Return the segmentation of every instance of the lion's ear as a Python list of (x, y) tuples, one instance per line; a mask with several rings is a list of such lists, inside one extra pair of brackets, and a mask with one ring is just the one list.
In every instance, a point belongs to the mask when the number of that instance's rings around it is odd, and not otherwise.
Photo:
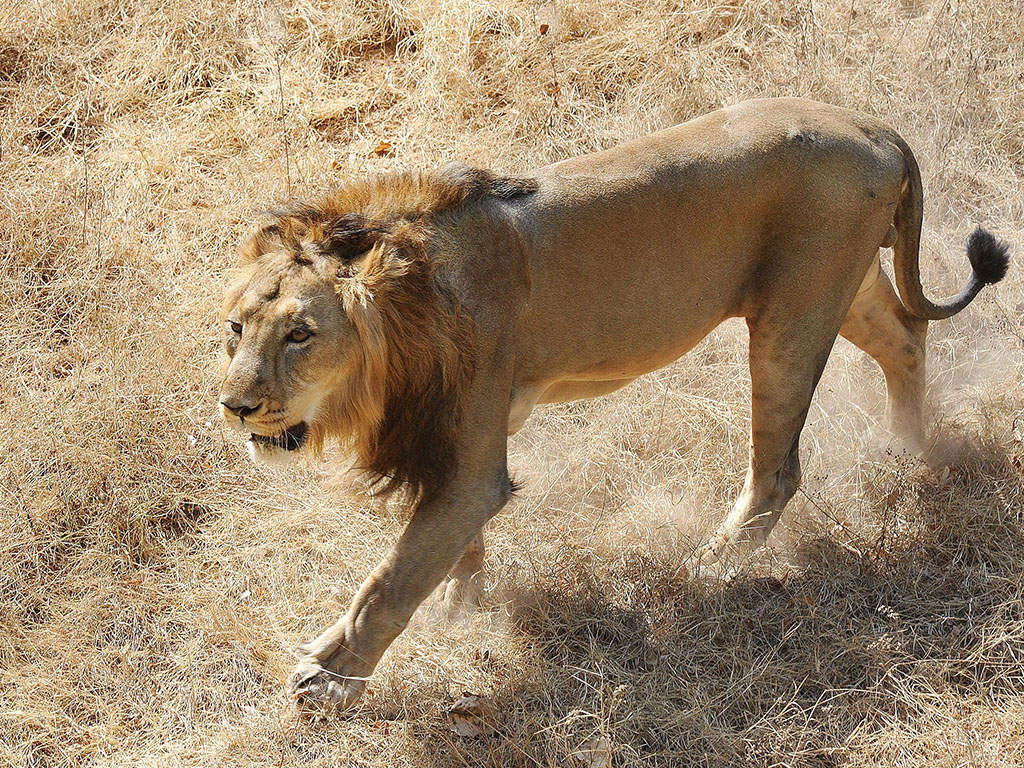
[(318, 244), (322, 253), (337, 259), (345, 266), (351, 264), (374, 247), (385, 236), (386, 231), (359, 214), (347, 213), (332, 219), (323, 227), (323, 235)]
[(285, 246), (286, 234), (284, 229), (278, 222), (262, 227), (242, 241), (238, 248), (239, 261), (244, 265), (248, 265), (259, 259), (264, 253)]

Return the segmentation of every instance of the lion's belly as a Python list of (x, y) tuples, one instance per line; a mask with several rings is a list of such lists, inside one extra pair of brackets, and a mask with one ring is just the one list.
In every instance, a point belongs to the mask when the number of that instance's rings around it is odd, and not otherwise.
[(541, 366), (536, 358), (527, 362), (521, 359), (511, 397), (508, 433), (512, 434), (519, 430), (537, 404), (569, 401), (603, 396), (624, 387), (640, 376), (669, 364), (690, 350), (717, 325), (719, 321), (707, 321), (703, 323), (684, 323), (684, 329), (653, 329), (642, 341), (636, 338), (638, 329), (635, 324), (612, 343), (605, 337), (599, 346), (590, 348), (584, 343), (574, 344), (567, 348), (548, 346), (546, 352), (562, 349), (560, 357), (548, 356)]
[(633, 382), (633, 377), (613, 380), (583, 380), (569, 379), (540, 384), (519, 385), (513, 389), (509, 418), (509, 435), (519, 430), (537, 404), (544, 403), (563, 402), (598, 397), (615, 391)]
[[(567, 349), (562, 349), (561, 359), (549, 358), (546, 362), (555, 381), (572, 381), (601, 382), (633, 379), (669, 364), (688, 352), (726, 318), (717, 314), (712, 317), (691, 316), (667, 319), (657, 327), (646, 326), (641, 323), (631, 323), (597, 345), (592, 345), (589, 339), (579, 339)], [(555, 351), (549, 348), (548, 353)]]

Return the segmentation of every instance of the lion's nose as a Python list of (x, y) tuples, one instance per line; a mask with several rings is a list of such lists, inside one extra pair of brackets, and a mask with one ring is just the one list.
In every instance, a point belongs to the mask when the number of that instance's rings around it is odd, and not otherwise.
[(241, 400), (223, 399), (221, 405), (239, 417), (243, 419), (251, 415), (260, 409), (262, 403), (256, 402), (246, 402)]

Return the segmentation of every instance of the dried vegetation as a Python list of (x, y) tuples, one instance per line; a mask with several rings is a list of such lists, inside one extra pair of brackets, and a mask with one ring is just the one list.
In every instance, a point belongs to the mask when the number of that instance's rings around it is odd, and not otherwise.
[[(1024, 762), (1024, 479), (1021, 468), (1024, 282), (1019, 268), (952, 322), (933, 324), (929, 345), (936, 439), (950, 467), (938, 472), (886, 451), (881, 374), (845, 341), (838, 343), (804, 433), (805, 485), (771, 546), (726, 579), (686, 571), (691, 548), (726, 511), (746, 460), (747, 388), (743, 327), (728, 323), (683, 360), (604, 400), (544, 409), (512, 443), (512, 465), (526, 489), (491, 526), (489, 609), (450, 625), (425, 611), (389, 652), (362, 706), (352, 719), (312, 725), (296, 719), (281, 690), (297, 642), (335, 616), (398, 529), (397, 515), (338, 490), (322, 464), (273, 473), (249, 465), (235, 437), (222, 433), (213, 409), (219, 336), (214, 311), (236, 241), (261, 209), (355, 175), (462, 159), (512, 172), (600, 147), (747, 97), (800, 93), (886, 116), (910, 140), (926, 174), (925, 278), (931, 294), (950, 293), (964, 279), (963, 239), (977, 221), (1024, 243), (1024, 8), (1016, 1), (727, 0), (723, 2), (288, 0), (278, 5), (241, 1), (33, 0), (0, 7), (0, 413), (0, 764), (19, 766), (112, 765), (615, 766), (1016, 766)], [(445, 709), (466, 691), (486, 696), (497, 722), (477, 739), (451, 732)]]

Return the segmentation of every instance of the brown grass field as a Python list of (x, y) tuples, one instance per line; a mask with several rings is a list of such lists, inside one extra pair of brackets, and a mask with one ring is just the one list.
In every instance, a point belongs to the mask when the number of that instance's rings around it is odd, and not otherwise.
[[(608, 398), (542, 409), (511, 442), (510, 467), (525, 489), (490, 525), (486, 608), (451, 623), (426, 604), (386, 657), (353, 715), (321, 722), (298, 718), (282, 689), (298, 643), (334, 619), (401, 527), (401, 508), (355, 494), (330, 460), (274, 469), (254, 466), (215, 413), (221, 333), (215, 312), (237, 242), (265, 209), (359, 175), (464, 160), (511, 172), (603, 147), (750, 96), (795, 94), (853, 107), (887, 118), (912, 144), (925, 174), (926, 212), (922, 267), (930, 297), (952, 294), (967, 276), (963, 239), (980, 222), (1018, 246), (1024, 241), (1024, 6), (1017, 0), (684, 0), (491, 0), (283, 0), (6, 0), (0, 7), (0, 411), (6, 426), (0, 434), (0, 766), (1019, 766), (1024, 764), (1024, 270), (1017, 260), (1007, 278), (951, 321), (932, 323), (927, 354), (938, 470), (891, 449), (883, 419), (885, 388), (877, 366), (845, 341), (838, 341), (804, 431), (804, 484), (766, 548), (726, 576), (690, 572), (692, 550), (725, 514), (745, 471), (749, 389), (743, 324), (727, 323), (685, 358)], [(493, 702), (493, 732), (474, 739), (451, 732), (447, 709), (466, 691)]]

